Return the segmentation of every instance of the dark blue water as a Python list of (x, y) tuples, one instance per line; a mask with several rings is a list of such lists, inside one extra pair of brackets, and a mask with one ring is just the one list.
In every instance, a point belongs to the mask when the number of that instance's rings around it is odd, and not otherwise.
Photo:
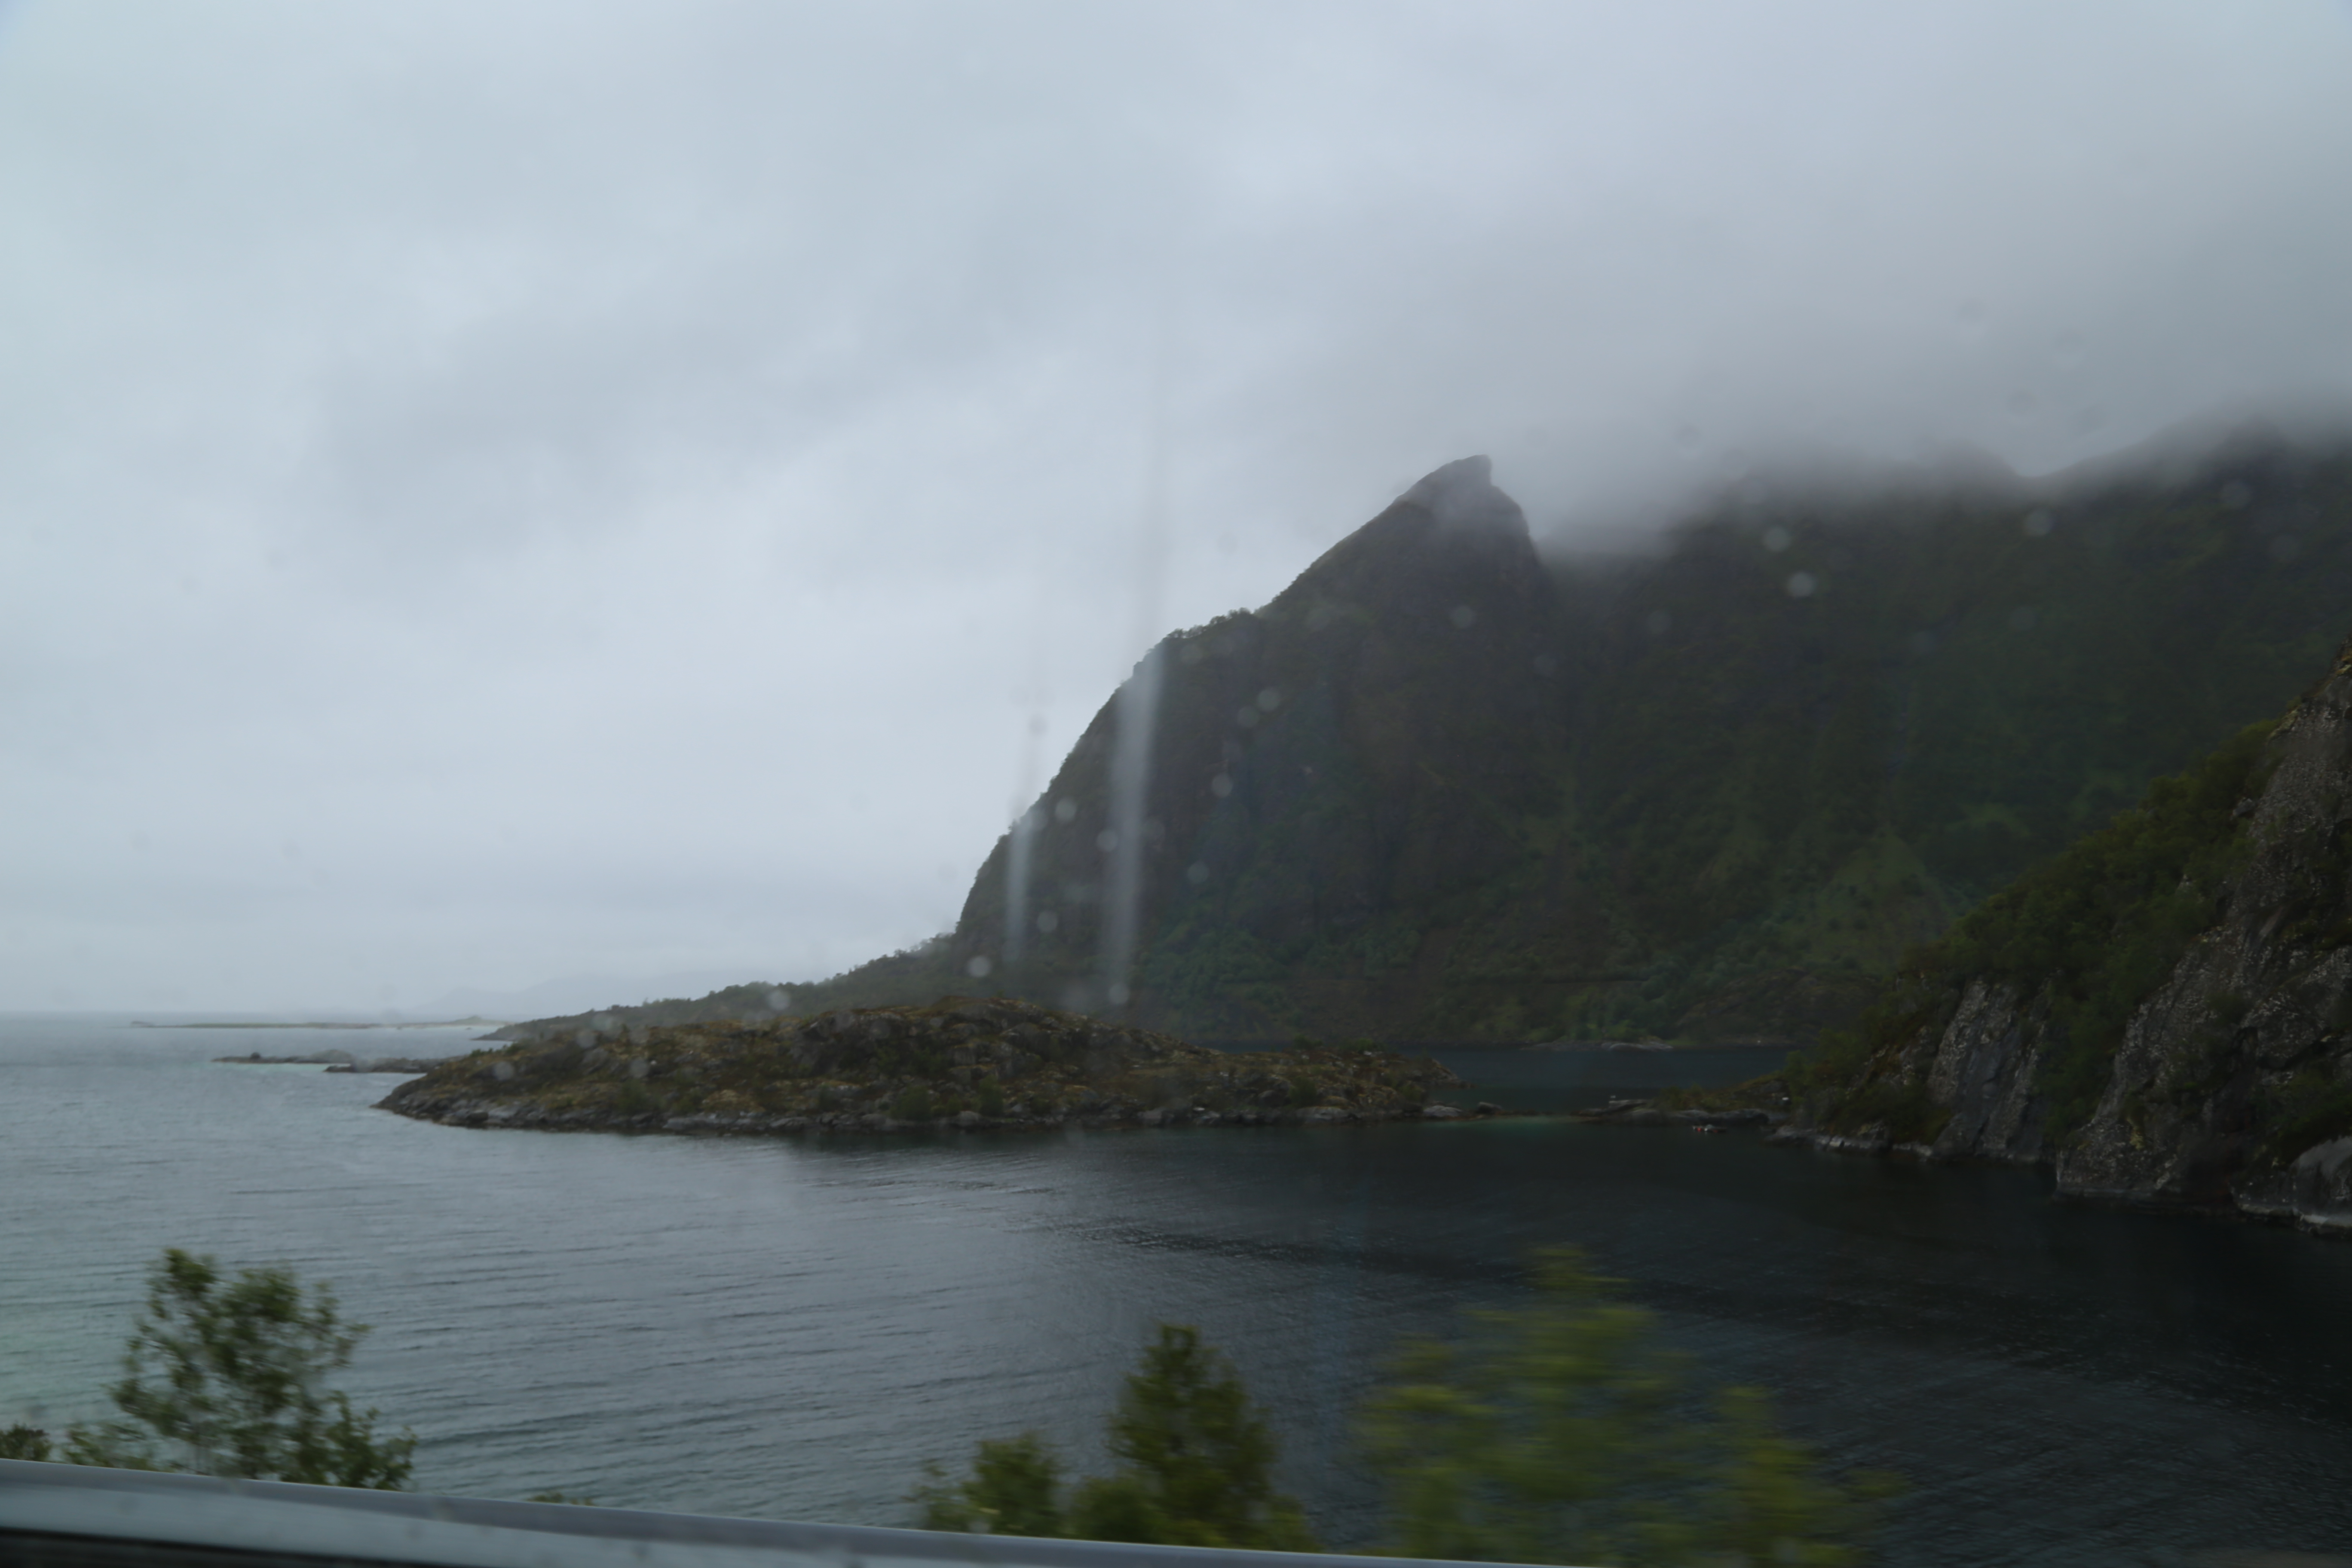
[(1707, 1379), (1771, 1385), (1786, 1422), (1835, 1462), (1897, 1468), (1913, 1485), (1883, 1556), (1895, 1563), (2186, 1563), (2211, 1551), (2352, 1551), (2352, 1248), (2277, 1230), (2050, 1205), (2032, 1173), (1896, 1164), (1789, 1152), (1740, 1138), (1542, 1121), (793, 1142), (495, 1132), (429, 1127), (368, 1109), (394, 1079), (208, 1064), (230, 1051), (425, 1050), (420, 1037), (131, 1031), (111, 1021), (0, 1019), (0, 1421), (94, 1415), (151, 1258), (171, 1244), (333, 1279), (352, 1314), (378, 1324), (350, 1382), (421, 1435), (419, 1488), (506, 1497), (552, 1487), (619, 1504), (794, 1518), (898, 1523), (921, 1460), (960, 1458), (976, 1437), (1040, 1426), (1081, 1454), (1153, 1322), (1198, 1322), (1278, 1414), (1290, 1483), (1334, 1542), (1370, 1538), (1375, 1500), (1348, 1458), (1350, 1410), (1399, 1333), (1443, 1327), (1462, 1306), (1514, 1299), (1527, 1247), (1580, 1243), (1655, 1310)]

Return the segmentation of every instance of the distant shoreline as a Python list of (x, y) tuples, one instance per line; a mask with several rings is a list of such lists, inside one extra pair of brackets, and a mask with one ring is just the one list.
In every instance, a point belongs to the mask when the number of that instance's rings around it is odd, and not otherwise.
[(465, 1027), (501, 1027), (507, 1021), (475, 1016), (452, 1020), (405, 1022), (339, 1022), (320, 1021), (300, 1022), (198, 1022), (162, 1024), (134, 1019), (128, 1026), (162, 1029), (226, 1029), (402, 1030)]

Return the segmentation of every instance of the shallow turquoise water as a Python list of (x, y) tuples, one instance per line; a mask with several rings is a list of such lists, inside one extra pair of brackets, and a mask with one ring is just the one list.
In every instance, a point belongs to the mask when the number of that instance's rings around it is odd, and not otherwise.
[(922, 1459), (956, 1459), (975, 1437), (1040, 1426), (1081, 1453), (1154, 1321), (1198, 1322), (1280, 1415), (1289, 1479), (1331, 1539), (1360, 1542), (1376, 1527), (1371, 1492), (1348, 1459), (1351, 1406), (1400, 1332), (1442, 1327), (1460, 1306), (1513, 1298), (1527, 1247), (1578, 1242), (1654, 1309), (1708, 1379), (1770, 1384), (1790, 1424), (1838, 1461), (1895, 1468), (1914, 1483), (1885, 1555), (1898, 1563), (2174, 1562), (2211, 1548), (2352, 1552), (2352, 1247), (2263, 1228), (2051, 1205), (2032, 1173), (1882, 1163), (1771, 1150), (1750, 1139), (1530, 1121), (1318, 1130), (1212, 1130), (793, 1142), (476, 1131), (421, 1125), (369, 1108), (396, 1079), (208, 1063), (233, 1051), (426, 1051), (422, 1037), (128, 1030), (116, 1019), (0, 1018), (0, 1420), (93, 1415), (152, 1257), (172, 1244), (333, 1279), (352, 1314), (377, 1324), (352, 1382), (422, 1436), (418, 1487), (509, 1497), (551, 1487), (640, 1507), (893, 1523)]

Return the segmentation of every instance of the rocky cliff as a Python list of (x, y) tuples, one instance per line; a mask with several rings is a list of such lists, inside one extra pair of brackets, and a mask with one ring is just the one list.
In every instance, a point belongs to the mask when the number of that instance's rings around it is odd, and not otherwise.
[(1854, 1149), (2053, 1164), (2061, 1195), (2097, 1201), (2235, 1211), (2352, 1234), (2352, 643), (2281, 721), (2255, 727), (2185, 774), (2160, 782), (2142, 805), (1986, 902), (1938, 943), (1914, 955), (1859, 1031), (1828, 1041), (1790, 1074), (1798, 1114), (1782, 1135)]
[(1469, 1113), (1438, 1097), (1463, 1085), (1439, 1063), (1363, 1048), (1308, 1047), (1287, 1051), (1227, 1055), (1151, 1032), (1011, 1001), (951, 998), (928, 1006), (838, 1011), (813, 1017), (639, 1026), (609, 1017), (444, 1063), (391, 1092), (379, 1107), (418, 1119), (464, 1126), (741, 1134), (1121, 1125), (1325, 1123), (1416, 1118), (1441, 1120)]

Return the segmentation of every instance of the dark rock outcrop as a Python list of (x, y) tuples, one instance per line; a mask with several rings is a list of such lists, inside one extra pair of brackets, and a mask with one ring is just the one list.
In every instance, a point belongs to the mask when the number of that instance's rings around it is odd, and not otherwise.
[(1448, 1114), (1430, 1098), (1461, 1082), (1437, 1062), (1356, 1047), (1307, 1047), (1283, 1052), (1233, 1054), (1206, 1050), (1165, 1035), (1004, 999), (949, 998), (929, 1006), (841, 1010), (812, 1017), (639, 1027), (619, 1023), (520, 1042), (445, 1063), (385, 1097), (379, 1108), (424, 1120), (466, 1126), (717, 1133), (791, 1133), (815, 1131), (898, 1131), (1005, 1127), (1337, 1123)]

